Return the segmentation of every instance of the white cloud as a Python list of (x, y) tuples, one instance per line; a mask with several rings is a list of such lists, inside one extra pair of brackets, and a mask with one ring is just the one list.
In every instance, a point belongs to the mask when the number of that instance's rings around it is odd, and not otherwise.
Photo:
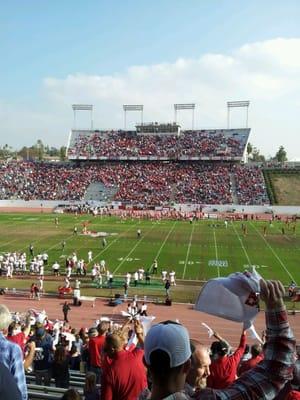
[[(291, 158), (300, 158), (300, 141), (298, 133), (300, 94), (300, 38), (290, 39), (280, 38), (261, 42), (246, 44), (228, 54), (204, 54), (194, 59), (179, 59), (173, 63), (163, 63), (155, 65), (132, 66), (125, 71), (114, 75), (94, 76), (82, 74), (70, 75), (63, 79), (49, 77), (44, 80), (45, 109), (38, 118), (31, 110), (24, 110), (22, 117), (24, 130), (28, 132), (28, 141), (30, 141), (30, 130), (37, 131), (37, 123), (41, 132), (48, 131), (52, 139), (41, 137), (45, 142), (65, 144), (72, 121), (71, 103), (86, 103), (95, 105), (95, 128), (123, 128), (122, 104), (140, 103), (145, 105), (144, 121), (170, 121), (174, 119), (173, 104), (179, 102), (195, 102), (197, 106), (195, 117), (195, 126), (200, 128), (205, 127), (226, 127), (226, 100), (250, 100), (249, 124), (252, 128), (252, 140), (266, 155), (274, 154), (281, 143), (285, 146)], [(245, 117), (241, 110), (235, 110), (231, 115), (232, 126), (244, 126)], [(178, 118), (183, 127), (191, 128), (191, 116), (187, 113), (180, 113)], [(12, 137), (19, 134), (14, 123), (5, 123)], [(131, 127), (139, 118), (138, 114), (128, 115), (129, 126)], [(14, 119), (14, 111), (8, 114)]]

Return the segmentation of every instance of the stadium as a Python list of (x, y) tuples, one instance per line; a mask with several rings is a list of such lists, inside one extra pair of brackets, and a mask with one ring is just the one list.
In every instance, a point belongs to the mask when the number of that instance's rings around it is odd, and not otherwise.
[(300, 75), (298, 25), (299, 4), (293, 0), (270, 7), (255, 0), (246, 6), (235, 2), (139, 2), (67, 2), (41, 4), (28, 0), (25, 7), (3, 4), (4, 23), (0, 25), (4, 56), (1, 64), (0, 131), (0, 400), (272, 400), (300, 400), (300, 284), (299, 261), (300, 239), (300, 168), (298, 128)]
[[(50, 266), (57, 260), (62, 264), (76, 252), (79, 258), (86, 259), (88, 251), (92, 251), (93, 257), (88, 263), (89, 273), (93, 264), (104, 258), (115, 279), (113, 288), (122, 289), (125, 273), (133, 274), (141, 268), (153, 275), (152, 264), (157, 259), (159, 273), (164, 270), (175, 272), (177, 280), (182, 280), (183, 289), (174, 292), (175, 299), (193, 302), (196, 296), (191, 297), (189, 287), (185, 290), (184, 285), (198, 285), (211, 278), (250, 268), (254, 265), (265, 279), (278, 278), (287, 286), (299, 280), (297, 251), (292, 250), (299, 248), (298, 207), (273, 204), (276, 195), (272, 183), (272, 176), (284, 171), (287, 180), (298, 175), (298, 164), (272, 165), (260, 165), (247, 162), (247, 147), (251, 129), (182, 130), (178, 123), (143, 123), (142, 118), (135, 131), (105, 131), (90, 129), (82, 130), (72, 129), (67, 144), (67, 161), (63, 163), (52, 162), (14, 161), (2, 164), (0, 173), (2, 210), (36, 210), (38, 215), (2, 214), (2, 252), (14, 252), (18, 249), (28, 249), (30, 244), (34, 245), (36, 254), (50, 253), (46, 273), (52, 272)], [(151, 287), (156, 295), (164, 294), (160, 276), (153, 276)], [(195, 110), (195, 104), (174, 104), (175, 118), (178, 110)], [(73, 105), (75, 124), (77, 111), (93, 111), (92, 105)], [(123, 105), (124, 115), (129, 111), (143, 111), (143, 105)], [(228, 102), (228, 114), (231, 106), (249, 108), (249, 102)], [(102, 249), (101, 236), (106, 236), (108, 245)], [(24, 271), (18, 267), (16, 272), (22, 274), (30, 269), (28, 264)], [(137, 239), (137, 229), (143, 232)], [(77, 235), (72, 234), (76, 225)], [(13, 239), (17, 231), (19, 239)], [(4, 265), (2, 275), (7, 273)], [(147, 293), (152, 290), (142, 287)], [(61, 249), (62, 241), (67, 244)]]
[[(194, 304), (201, 288), (209, 279), (225, 277), (234, 272), (255, 270), (265, 279), (279, 279), (286, 285), (286, 294), (292, 288), (293, 296), (287, 295), (287, 305), (295, 315), (299, 304), (292, 301), (297, 296), (299, 233), (297, 207), (272, 204), (276, 194), (270, 183), (271, 174), (298, 175), (298, 165), (264, 166), (247, 163), (247, 147), (251, 129), (182, 130), (178, 123), (146, 123), (140, 122), (135, 131), (72, 130), (67, 141), (67, 162), (10, 161), (2, 164), (0, 174), (1, 196), (1, 280), (6, 304), (13, 309), (16, 300), (29, 296), (31, 300), (36, 298), (52, 319), (60, 313), (61, 300), (73, 301), (72, 316), (73, 326), (89, 325), (100, 313), (121, 324), (125, 304), (141, 301), (163, 320), (170, 312), (161, 310), (160, 304), (172, 305), (173, 310), (188, 327), (192, 335), (204, 334), (199, 325), (191, 325), (191, 312), (183, 303)], [(32, 383), (33, 377), (29, 373), (27, 381), (30, 398), (53, 398), (55, 392), (46, 384), (45, 389)], [(221, 330), (224, 322), (206, 314), (204, 321)], [(228, 321), (227, 339), (236, 344), (239, 337)], [(84, 378), (72, 371), (72, 385), (80, 388)], [(77, 111), (92, 111), (91, 105), (73, 105), (74, 119)], [(23, 300), (17, 307), (22, 316), (28, 312), (28, 302)], [(126, 105), (123, 112), (143, 107)], [(262, 329), (264, 325), (260, 314), (257, 324)], [(181, 104), (182, 109), (195, 106)], [(109, 305), (114, 307), (113, 315), (109, 310)], [(31, 312), (39, 314), (35, 306)], [(165, 286), (168, 278), (171, 285)], [(79, 311), (73, 311), (79, 305)]]

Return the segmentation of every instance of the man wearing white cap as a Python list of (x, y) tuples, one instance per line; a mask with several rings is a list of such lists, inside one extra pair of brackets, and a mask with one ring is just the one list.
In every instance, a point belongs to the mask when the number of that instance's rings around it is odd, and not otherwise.
[[(261, 299), (265, 302), (266, 312), (267, 338), (264, 361), (254, 368), (244, 374), (225, 390), (204, 389), (194, 393), (193, 399), (205, 400), (210, 399), (231, 400), (244, 400), (248, 399), (255, 400), (266, 398), (274, 398), (292, 376), (294, 361), (295, 341), (287, 320), (287, 313), (283, 302), (284, 288), (280, 282), (260, 280), (261, 293)], [(190, 395), (183, 391), (188, 373), (191, 365), (191, 352), (188, 333), (185, 327), (172, 321), (168, 321), (152, 326), (145, 339), (144, 350), (145, 363), (151, 373), (152, 383), (152, 393), (147, 395), (141, 394), (139, 399), (158, 399), (162, 400), (181, 399), (191, 399)]]

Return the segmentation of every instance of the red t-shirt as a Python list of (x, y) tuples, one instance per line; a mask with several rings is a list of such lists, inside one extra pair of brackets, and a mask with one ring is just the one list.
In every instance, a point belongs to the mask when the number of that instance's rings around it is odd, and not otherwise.
[(111, 364), (103, 364), (103, 370), (101, 386), (101, 398), (107, 400), (136, 400), (141, 392), (147, 387), (146, 371), (143, 362), (144, 350), (136, 348), (132, 351), (123, 350), (117, 353), (115, 358), (112, 360)]
[(213, 361), (210, 367), (210, 375), (207, 380), (207, 386), (214, 389), (224, 389), (234, 382), (237, 376), (237, 368), (244, 351), (246, 343), (246, 338), (244, 334), (241, 337), (239, 346), (233, 355), (220, 357), (217, 360)]
[(258, 356), (250, 358), (250, 359), (244, 362), (242, 362), (239, 368), (239, 375), (240, 375), (245, 372), (255, 367), (259, 362), (263, 360), (263, 356), (262, 355), (258, 355)]
[(7, 340), (8, 340), (19, 345), (21, 348), (23, 355), (25, 349), (26, 339), (27, 339), (24, 333), (23, 332), (19, 332), (18, 334), (11, 336), (7, 336)]
[(101, 367), (102, 365), (101, 359), (101, 355), (103, 347), (105, 340), (105, 336), (97, 336), (95, 337), (91, 337), (89, 340), (88, 344), (88, 348), (90, 359), (90, 365), (94, 367)]

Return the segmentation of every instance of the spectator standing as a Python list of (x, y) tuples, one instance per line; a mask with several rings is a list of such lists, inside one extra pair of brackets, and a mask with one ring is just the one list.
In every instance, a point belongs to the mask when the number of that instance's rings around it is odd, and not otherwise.
[[(139, 394), (146, 388), (147, 384), (145, 369), (143, 362), (144, 351), (140, 347), (136, 347), (131, 351), (124, 350), (126, 343), (123, 333), (113, 333), (105, 338), (104, 350), (110, 362), (106, 361), (103, 367), (103, 371), (101, 385), (101, 398), (107, 400), (136, 400)], [(135, 321), (134, 328), (140, 346), (143, 347), (143, 329), (139, 321)]]
[(205, 346), (199, 342), (195, 340), (191, 340), (190, 345), (192, 354), (191, 359), (191, 367), (186, 378), (185, 391), (186, 391), (194, 395), (194, 391), (197, 390), (206, 388), (207, 384), (207, 379), (210, 374), (210, 369), (211, 361), (210, 357), (209, 348)]
[(215, 351), (216, 355), (216, 359), (213, 360), (210, 369), (210, 375), (207, 383), (209, 387), (216, 389), (224, 389), (234, 382), (237, 376), (237, 369), (244, 352), (246, 344), (246, 336), (244, 330), (241, 335), (240, 342), (238, 347), (232, 355), (228, 355), (228, 346), (227, 342), (223, 341), (216, 342)]
[(84, 392), (85, 400), (100, 400), (100, 391), (97, 387), (96, 384), (96, 374), (92, 372), (88, 372), (86, 375), (85, 379)]
[(55, 350), (52, 337), (47, 333), (43, 327), (40, 327), (36, 329), (35, 335), (33, 339), (36, 345), (36, 349), (34, 363), (34, 369), (36, 380), (36, 385), (41, 385), (50, 386), (51, 374), (51, 368), (53, 356), (53, 351)]
[(55, 385), (56, 387), (67, 388), (69, 387), (69, 382), (70, 378), (69, 373), (69, 358), (66, 353), (66, 350), (64, 346), (58, 346), (55, 351), (53, 364), (52, 365), (52, 375), (55, 380)]
[(139, 396), (139, 400), (150, 399), (163, 399), (167, 398), (185, 400), (193, 399), (198, 400), (206, 400), (211, 399), (244, 400), (249, 399), (254, 400), (274, 398), (283, 387), (288, 380), (292, 378), (295, 347), (295, 341), (287, 320), (287, 313), (283, 302), (284, 288), (280, 282), (260, 280), (261, 298), (266, 303), (266, 314), (267, 338), (264, 362), (244, 374), (227, 389), (221, 390), (204, 389), (193, 393), (193, 397), (183, 392), (186, 379), (191, 363), (191, 353), (188, 332), (184, 327), (172, 321), (166, 321), (152, 327), (147, 334), (145, 342), (145, 362), (150, 372), (152, 380), (152, 393), (144, 392)]
[(70, 368), (73, 370), (80, 370), (81, 354), (81, 353), (76, 345), (76, 342), (73, 342), (70, 352)]
[(259, 362), (263, 360), (262, 349), (260, 345), (259, 344), (255, 344), (251, 346), (251, 358), (248, 360), (241, 363), (239, 369), (239, 375), (240, 375), (245, 372), (252, 368), (254, 368)]
[(8, 369), (3, 363), (0, 363), (0, 399), (3, 400), (21, 400), (22, 398), (21, 394), (15, 381), (13, 376)]
[(89, 331), (89, 336), (88, 349), (90, 365), (90, 371), (95, 373), (97, 378), (97, 383), (100, 383), (101, 379), (102, 369), (102, 354), (106, 335), (109, 329), (109, 321), (101, 321), (97, 328), (91, 328)]
[(11, 322), (11, 315), (8, 309), (5, 305), (0, 305), (0, 362), (9, 370), (13, 377), (16, 383), (21, 394), (23, 400), (27, 400), (27, 389), (24, 370), (23, 363), (23, 357), (22, 352), (20, 346), (7, 340), (5, 337), (7, 333), (8, 328)]

